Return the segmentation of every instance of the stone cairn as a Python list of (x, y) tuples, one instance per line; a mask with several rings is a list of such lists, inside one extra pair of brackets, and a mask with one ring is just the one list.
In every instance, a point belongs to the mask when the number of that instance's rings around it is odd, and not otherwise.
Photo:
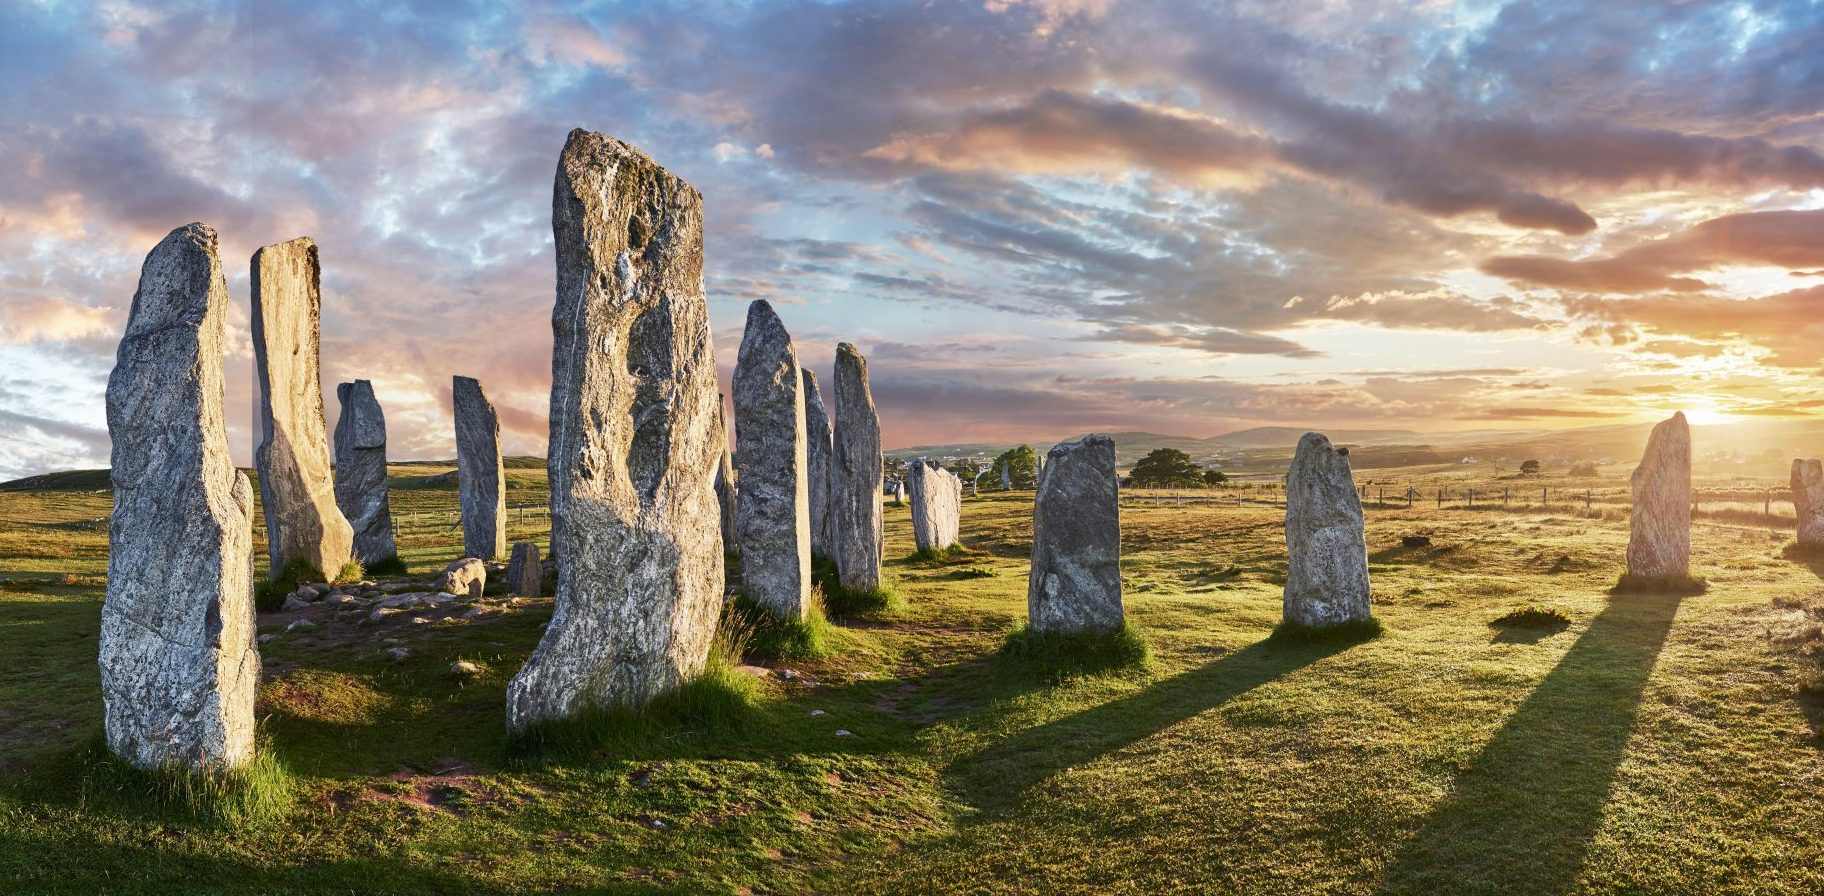
[[(1354, 483), (1347, 448), (1333, 448), (1326, 436), (1309, 432), (1300, 439), (1286, 481), (1286, 537), (1288, 549), (1288, 570), (1283, 599), (1283, 619), (1288, 623), (1309, 627), (1323, 627), (1367, 621), (1372, 615), (1363, 512)], [(1050, 463), (1043, 465), (1039, 488), (1044, 489), (1053, 472)]]
[(259, 387), (262, 436), (255, 455), (267, 532), (270, 578), (279, 579), (288, 565), (301, 562), (332, 580), (353, 556), (353, 530), (336, 501), (319, 373), (320, 296), (318, 248), (308, 237), (260, 248), (251, 259), (252, 327)]
[(507, 723), (511, 732), (593, 708), (642, 705), (702, 671), (724, 598), (724, 563), (713, 480), (727, 438), (719, 424), (716, 372), (702, 280), (703, 201), (698, 191), (628, 143), (579, 129), (570, 134), (557, 168), (552, 209), (557, 273), (549, 457), (553, 554), (559, 557), (555, 612), (537, 648), (507, 688)]
[(1818, 459), (1795, 459), (1792, 464), (1790, 482), (1797, 519), (1797, 545), (1802, 548), (1815, 548), (1824, 546), (1824, 464)]
[(506, 574), (509, 593), (517, 596), (536, 597), (542, 594), (543, 567), (538, 546), (533, 542), (519, 542), (514, 545)]
[(736, 520), (738, 497), (737, 477), (731, 452), (727, 443), (727, 434), (723, 406), (723, 398), (719, 394), (716, 415), (716, 426), (724, 435), (714, 485), (718, 505), (721, 536), (725, 553), (737, 553), (739, 549), (736, 527)]
[(878, 416), (871, 396), (866, 361), (851, 343), (838, 344), (834, 380), (835, 412), (830, 489), (832, 541), (842, 589), (852, 593), (867, 593), (881, 588), (881, 564), (884, 540), (881, 495), (884, 465), (882, 457)]
[(1691, 506), (1691, 453), (1689, 428), (1682, 411), (1655, 426), (1651, 431), (1643, 458), (1630, 479), (1632, 507), (1627, 558), (1628, 577), (1648, 582), (1684, 580), (1689, 577), (1689, 557)]
[(781, 619), (802, 619), (809, 610), (811, 538), (803, 376), (789, 335), (769, 302), (761, 300), (751, 303), (733, 377), (737, 448), (735, 454), (739, 478), (736, 523), (741, 555), (741, 591), (750, 599)]
[(1035, 496), (1033, 549), (1028, 591), (1029, 629), (1038, 632), (1106, 634), (1124, 626), (1120, 561), (1120, 516), (1115, 444), (1108, 436), (1092, 435), (1054, 446), (1049, 452), (1050, 464)]
[(112, 752), (138, 767), (238, 768), (250, 763), (255, 749), (254, 703), (260, 675), (251, 581), (253, 488), (231, 461), (224, 417), (224, 324), (228, 295), (214, 231), (200, 223), (173, 230), (147, 255), (106, 392), (113, 496), (106, 596), (101, 615), (99, 657), (107, 743)]
[(452, 390), (457, 450), (459, 491), (465, 555), (488, 561), (499, 560), (506, 549), (504, 467), (499, 444), (498, 414), (475, 378), (454, 376)]
[(808, 367), (802, 370), (806, 425), (808, 477), (807, 485), (811, 535), (811, 549), (814, 557), (833, 558), (829, 505), (829, 481), (832, 462), (832, 432), (828, 412), (822, 398), (815, 375)]
[(934, 462), (918, 459), (908, 464), (906, 478), (911, 506), (912, 526), (916, 550), (922, 553), (944, 550), (957, 543), (960, 527), (960, 505), (963, 486), (959, 477)]
[(338, 384), (337, 393), (341, 411), (334, 433), (335, 465), (334, 470), (336, 502), (353, 529), (353, 551), (356, 559), (369, 566), (397, 556), (387, 483), (386, 430), (384, 415), (369, 380)]

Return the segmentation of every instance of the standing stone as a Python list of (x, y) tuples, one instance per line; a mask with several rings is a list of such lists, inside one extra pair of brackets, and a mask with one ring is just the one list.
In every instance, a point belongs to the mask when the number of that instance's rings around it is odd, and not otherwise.
[(561, 557), (554, 614), (536, 650), (510, 684), (506, 718), (512, 731), (595, 707), (640, 706), (699, 673), (706, 661), (723, 601), (724, 565), (714, 484), (718, 459), (727, 442), (719, 422), (716, 371), (702, 279), (703, 202), (698, 191), (628, 143), (579, 129), (570, 133), (557, 169), (553, 206), (557, 277), (549, 451), (553, 553)]
[(917, 459), (908, 464), (906, 477), (911, 505), (911, 517), (916, 550), (922, 553), (943, 550), (957, 543), (959, 534), (962, 485), (959, 477), (933, 462)]
[(542, 566), (538, 545), (533, 542), (519, 542), (514, 545), (506, 574), (509, 593), (521, 596), (536, 597), (542, 594)]
[(809, 368), (802, 368), (806, 423), (808, 476), (807, 483), (812, 552), (815, 557), (833, 558), (829, 506), (829, 480), (832, 461), (832, 435), (829, 417), (814, 374)]
[(1033, 549), (1028, 592), (1029, 626), (1033, 631), (1072, 634), (1113, 632), (1124, 625), (1120, 563), (1120, 520), (1115, 444), (1108, 436), (1090, 435), (1075, 441), (1060, 443), (1051, 449), (1047, 477), (1040, 483), (1035, 500)]
[(1650, 435), (1642, 461), (1631, 476), (1632, 511), (1630, 540), (1627, 550), (1628, 575), (1635, 579), (1651, 581), (1688, 578), (1691, 510), (1691, 457), (1689, 427), (1681, 412), (1655, 426)]
[(810, 529), (805, 412), (803, 379), (790, 336), (768, 302), (759, 299), (751, 303), (733, 377), (737, 445), (735, 455), (742, 487), (738, 493), (736, 524), (741, 553), (741, 589), (745, 596), (780, 618), (802, 619), (807, 612), (810, 587)]
[(320, 382), (319, 359), (320, 298), (318, 248), (306, 237), (258, 249), (251, 261), (252, 327), (259, 387), (262, 438), (255, 455), (268, 540), (269, 576), (277, 580), (289, 564), (301, 561), (328, 578), (334, 578), (353, 555), (353, 530), (336, 501)]
[(835, 411), (830, 514), (840, 585), (847, 592), (865, 594), (881, 587), (881, 563), (884, 540), (881, 495), (883, 468), (878, 416), (871, 395), (866, 361), (852, 344), (840, 343), (837, 350), (834, 381)]
[(906, 488), (904, 479), (896, 479), (891, 482), (889, 489), (894, 502), (895, 506), (904, 506), (906, 502)]
[(498, 414), (475, 378), (454, 376), (452, 388), (457, 451), (460, 503), (465, 555), (490, 561), (500, 559), (506, 547), (504, 469), (499, 443)]
[(1010, 462), (1003, 461), (1000, 468), (1000, 491), (1006, 491), (1011, 490), (1012, 485), (1010, 471)]
[[(1366, 621), (1372, 617), (1363, 512), (1353, 480), (1347, 448), (1333, 448), (1325, 436), (1309, 432), (1300, 439), (1286, 481), (1286, 536), (1288, 547), (1288, 571), (1283, 598), (1284, 621), (1311, 628)], [(1049, 463), (1043, 465), (1040, 486), (1043, 490), (1054, 472)]]
[(387, 484), (386, 427), (383, 413), (369, 380), (338, 384), (337, 394), (341, 410), (334, 434), (335, 456), (335, 494), (337, 503), (353, 529), (353, 550), (356, 560), (369, 565), (397, 557)]
[(99, 659), (107, 744), (115, 754), (139, 767), (237, 768), (247, 764), (254, 754), (254, 704), (260, 673), (251, 582), (253, 488), (231, 461), (223, 412), (225, 386), (222, 364), (228, 295), (214, 231), (200, 223), (173, 230), (146, 258), (106, 393), (113, 498), (106, 596), (101, 616)]
[(1797, 544), (1801, 547), (1813, 547), (1824, 546), (1824, 464), (1818, 459), (1795, 459), (1791, 466), (1790, 483), (1797, 519)]
[(736, 528), (736, 519), (738, 499), (737, 477), (728, 443), (722, 400), (719, 394), (717, 408), (717, 428), (721, 435), (721, 451), (714, 484), (720, 517), (720, 530), (724, 553), (737, 553), (739, 549)]

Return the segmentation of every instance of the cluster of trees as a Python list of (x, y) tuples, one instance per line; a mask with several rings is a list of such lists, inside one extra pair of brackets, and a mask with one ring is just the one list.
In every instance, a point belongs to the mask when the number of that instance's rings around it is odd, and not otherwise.
[(1149, 453), (1134, 465), (1125, 484), (1135, 487), (1148, 488), (1188, 488), (1218, 485), (1227, 481), (1227, 475), (1217, 470), (1207, 470), (1199, 466), (1183, 451), (1170, 448), (1159, 448)]

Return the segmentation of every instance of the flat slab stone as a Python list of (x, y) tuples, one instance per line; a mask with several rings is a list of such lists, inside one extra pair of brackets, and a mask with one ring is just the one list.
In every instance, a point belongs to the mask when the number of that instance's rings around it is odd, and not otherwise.
[(733, 377), (739, 483), (736, 524), (741, 554), (741, 589), (745, 596), (780, 618), (802, 619), (808, 611), (810, 588), (810, 532), (807, 452), (803, 379), (790, 336), (769, 303), (761, 299), (751, 303)]
[(905, 482), (906, 493), (911, 504), (911, 517), (916, 551), (940, 551), (957, 543), (960, 530), (960, 505), (963, 486), (959, 477), (931, 461), (919, 459), (908, 464)]
[(369, 566), (397, 556), (387, 482), (386, 431), (385, 417), (369, 380), (338, 384), (337, 395), (341, 410), (334, 434), (335, 461), (334, 482), (336, 502), (353, 529), (353, 552), (356, 559)]
[[(1334, 448), (1324, 435), (1308, 432), (1300, 439), (1286, 480), (1287, 510), (1285, 526), (1288, 549), (1288, 572), (1283, 594), (1283, 618), (1288, 622), (1310, 627), (1322, 627), (1370, 620), (1371, 600), (1363, 512), (1354, 482), (1347, 448)], [(1048, 462), (1041, 471), (1041, 485), (1052, 474)]]
[(806, 453), (808, 468), (807, 485), (812, 551), (816, 557), (833, 558), (829, 505), (829, 483), (833, 454), (833, 436), (829, 415), (814, 373), (803, 367), (802, 372), (806, 425)]
[(465, 555), (486, 560), (499, 560), (506, 548), (504, 466), (499, 444), (499, 427), (496, 409), (487, 398), (480, 383), (472, 377), (454, 376), (452, 386), (458, 466), (458, 481)]
[(1691, 456), (1689, 428), (1682, 411), (1655, 426), (1650, 434), (1643, 458), (1630, 479), (1632, 506), (1627, 562), (1629, 576), (1644, 580), (1683, 579), (1689, 575), (1691, 500)]
[(840, 583), (844, 591), (864, 593), (880, 589), (884, 536), (881, 494), (884, 466), (882, 458), (878, 415), (871, 396), (866, 360), (852, 344), (838, 344), (834, 378), (835, 412), (830, 490), (830, 519)]
[(1114, 439), (1100, 434), (1054, 445), (1035, 499), (1033, 551), (1028, 593), (1029, 627), (1038, 632), (1102, 634), (1118, 630), (1125, 624), (1120, 567), (1120, 529), (1119, 486)]
[(1797, 542), (1800, 546), (1809, 547), (1824, 545), (1824, 464), (1818, 459), (1795, 459), (1792, 464), (1790, 482), (1797, 518)]

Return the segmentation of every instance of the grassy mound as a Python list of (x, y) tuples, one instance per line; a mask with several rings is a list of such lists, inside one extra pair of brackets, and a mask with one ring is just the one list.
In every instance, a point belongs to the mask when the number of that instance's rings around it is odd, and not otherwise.
[(1500, 628), (1564, 629), (1572, 623), (1571, 617), (1561, 610), (1530, 604), (1511, 611), (1490, 622), (1491, 627)]
[(905, 609), (905, 600), (891, 583), (883, 581), (880, 587), (866, 592), (852, 592), (842, 587), (836, 565), (832, 560), (819, 557), (813, 559), (812, 574), (814, 584), (821, 590), (827, 615), (839, 618), (853, 618), (886, 619), (901, 615)]
[(766, 608), (743, 596), (737, 596), (730, 604), (728, 613), (739, 617), (741, 626), (746, 633), (746, 654), (751, 657), (775, 661), (812, 661), (830, 656), (840, 651), (843, 634), (827, 617), (820, 590), (814, 590), (808, 612), (803, 620), (781, 619)]
[(1017, 673), (1059, 681), (1077, 677), (1097, 675), (1132, 668), (1143, 668), (1148, 662), (1150, 650), (1145, 638), (1136, 627), (1125, 625), (1117, 630), (1104, 634), (1089, 633), (1067, 634), (1035, 631), (1023, 626), (1007, 635), (995, 657), (998, 663)]
[(1384, 630), (1381, 620), (1372, 617), (1364, 620), (1328, 626), (1309, 626), (1289, 621), (1283, 621), (1276, 626), (1269, 638), (1270, 641), (1289, 644), (1352, 644), (1372, 640), (1381, 636)]
[(1692, 595), (1705, 593), (1709, 587), (1707, 581), (1701, 577), (1680, 577), (1652, 578), (1636, 576), (1624, 572), (1609, 592), (1614, 595), (1629, 594)]

